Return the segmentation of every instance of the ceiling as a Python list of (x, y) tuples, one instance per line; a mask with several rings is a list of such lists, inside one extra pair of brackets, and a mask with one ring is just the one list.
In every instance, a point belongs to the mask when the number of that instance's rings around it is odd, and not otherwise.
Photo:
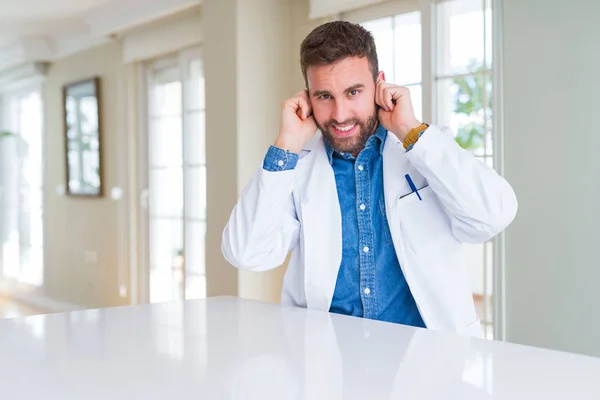
[(82, 50), (88, 47), (107, 41), (111, 35), (133, 27), (180, 11), (200, 4), (202, 0), (16, 0), (0, 0), (0, 71), (15, 65), (33, 61), (50, 61)]

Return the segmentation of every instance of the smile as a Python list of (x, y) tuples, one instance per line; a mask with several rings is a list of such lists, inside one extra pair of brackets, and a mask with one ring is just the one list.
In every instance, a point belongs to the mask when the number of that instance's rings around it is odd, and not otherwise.
[(359, 125), (357, 124), (353, 124), (351, 125), (342, 126), (336, 125), (331, 126), (334, 128), (335, 133), (339, 136), (350, 136), (353, 132), (354, 134), (355, 128)]

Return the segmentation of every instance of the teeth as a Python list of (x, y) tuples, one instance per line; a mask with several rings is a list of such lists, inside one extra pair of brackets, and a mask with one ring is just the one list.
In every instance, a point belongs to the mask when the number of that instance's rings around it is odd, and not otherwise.
[(350, 125), (352, 126), (344, 127), (340, 127), (336, 126), (336, 130), (337, 129), (341, 131), (345, 131), (343, 132), (351, 130), (356, 125)]

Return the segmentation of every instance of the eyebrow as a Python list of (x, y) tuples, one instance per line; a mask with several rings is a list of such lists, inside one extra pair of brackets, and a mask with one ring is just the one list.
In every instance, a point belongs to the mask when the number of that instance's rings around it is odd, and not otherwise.
[[(360, 83), (353, 85), (343, 91), (346, 93), (355, 90), (364, 88), (366, 86), (363, 84)], [(324, 95), (330, 95), (330, 92), (327, 90), (318, 90), (314, 92), (313, 91), (313, 96), (318, 97)]]

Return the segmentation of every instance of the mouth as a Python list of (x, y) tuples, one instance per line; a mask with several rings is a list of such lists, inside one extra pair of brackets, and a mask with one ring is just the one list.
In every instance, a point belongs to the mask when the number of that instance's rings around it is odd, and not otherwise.
[(335, 125), (331, 125), (332, 130), (335, 135), (339, 137), (347, 137), (351, 136), (355, 133), (358, 128), (358, 124), (356, 122), (355, 124)]

